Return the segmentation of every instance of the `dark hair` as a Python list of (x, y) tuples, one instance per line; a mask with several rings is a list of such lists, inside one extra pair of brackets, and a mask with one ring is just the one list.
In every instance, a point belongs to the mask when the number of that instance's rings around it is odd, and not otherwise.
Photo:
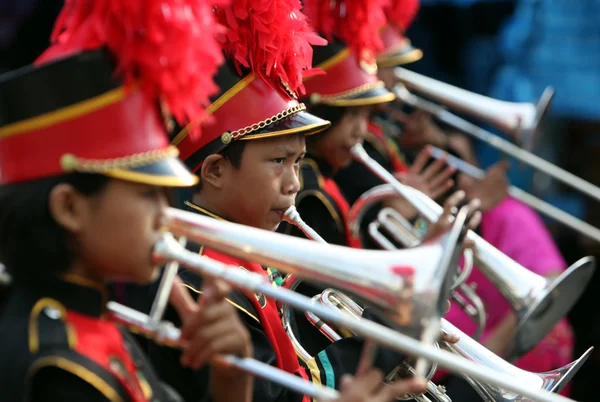
[[(344, 115), (348, 109), (347, 107), (336, 107), (324, 105), (318, 105), (310, 108), (309, 112), (314, 115), (323, 119), (330, 121), (331, 123), (330, 127), (334, 126), (341, 121)], [(306, 140), (307, 146), (309, 149), (329, 132), (329, 128), (323, 131), (314, 135), (308, 136)]]
[(13, 282), (51, 279), (68, 268), (73, 261), (74, 255), (68, 243), (68, 233), (52, 217), (49, 210), (49, 196), (52, 189), (58, 184), (67, 183), (71, 185), (81, 193), (87, 196), (96, 194), (103, 190), (110, 179), (108, 177), (94, 174), (73, 173), (61, 176), (26, 182), (0, 186), (0, 261), (5, 264), (7, 270)]
[(237, 169), (239, 169), (241, 165), (241, 161), (242, 157), (245, 147), (247, 141), (238, 140), (233, 142), (222, 150), (220, 153), (224, 158), (225, 160), (229, 161), (231, 165)]

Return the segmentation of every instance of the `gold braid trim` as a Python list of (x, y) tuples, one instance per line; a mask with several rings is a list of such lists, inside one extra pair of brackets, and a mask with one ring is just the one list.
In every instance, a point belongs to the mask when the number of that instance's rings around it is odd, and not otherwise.
[(225, 144), (229, 144), (233, 140), (264, 128), (272, 124), (282, 120), (289, 116), (306, 110), (306, 107), (304, 103), (300, 103), (297, 105), (289, 108), (275, 115), (257, 123), (251, 125), (232, 132), (226, 132), (221, 135), (221, 141)]
[(360, 86), (347, 91), (338, 93), (331, 95), (322, 95), (317, 93), (313, 93), (310, 98), (311, 102), (315, 104), (338, 100), (356, 96), (367, 92), (374, 89), (384, 88), (385, 86), (384, 81), (378, 81), (373, 83), (367, 83)]
[(152, 150), (123, 157), (111, 159), (92, 159), (80, 158), (72, 154), (66, 154), (62, 155), (60, 162), (62, 169), (66, 172), (99, 173), (115, 170), (129, 169), (144, 166), (169, 158), (179, 156), (179, 150), (173, 146), (169, 146), (163, 149)]

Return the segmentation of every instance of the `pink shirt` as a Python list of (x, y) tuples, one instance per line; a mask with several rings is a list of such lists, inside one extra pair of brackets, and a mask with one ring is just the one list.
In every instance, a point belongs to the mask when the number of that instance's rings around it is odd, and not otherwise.
[[(566, 263), (537, 213), (519, 201), (509, 197), (492, 209), (482, 214), (481, 233), (484, 239), (517, 262), (534, 272), (543, 276), (560, 273), (566, 269)], [(573, 337), (569, 324), (563, 319), (543, 341), (516, 363), (518, 367), (531, 371), (542, 372), (558, 368), (570, 362), (573, 346)], [(486, 329), (480, 341), (484, 341), (489, 333), (506, 315), (510, 310), (509, 303), (475, 266), (467, 283), (475, 283), (477, 292), (486, 307), (487, 319)], [(474, 334), (477, 325), (453, 302), (450, 312), (444, 317), (468, 335)]]

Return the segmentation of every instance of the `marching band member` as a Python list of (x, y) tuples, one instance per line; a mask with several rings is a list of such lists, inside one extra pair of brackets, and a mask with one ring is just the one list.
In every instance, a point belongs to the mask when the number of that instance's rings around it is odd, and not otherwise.
[[(55, 28), (54, 43), (34, 65), (0, 75), (0, 257), (11, 278), (11, 284), (4, 290), (0, 310), (2, 401), (181, 401), (173, 391), (163, 385), (128, 334), (105, 317), (108, 294), (105, 283), (116, 279), (149, 284), (157, 273), (150, 258), (154, 243), (159, 237), (167, 205), (165, 188), (191, 186), (198, 181), (177, 158), (177, 149), (169, 145), (159, 107), (161, 98), (181, 121), (198, 118), (204, 113), (197, 100), (210, 95), (210, 77), (221, 59), (218, 43), (213, 40), (214, 26), (210, 3), (183, 1), (67, 1)], [(214, 295), (202, 305), (177, 304), (183, 314), (183, 363), (196, 368), (219, 352), (245, 356), (253, 354), (248, 333), (223, 295), (228, 291), (219, 281), (210, 282), (204, 290)], [(250, 400), (252, 382), (249, 376), (224, 370), (211, 378), (213, 400)], [(189, 46), (183, 56), (176, 51), (180, 45)], [(181, 96), (183, 83), (190, 96)], [(174, 296), (188, 295), (176, 288)], [(203, 58), (200, 72), (197, 60)]]
[[(338, 187), (337, 172), (351, 165), (353, 160), (349, 148), (358, 143), (362, 143), (366, 135), (369, 118), (374, 106), (387, 104), (396, 98), (377, 77), (377, 65), (374, 55), (378, 48), (377, 44), (380, 40), (379, 31), (386, 23), (382, 5), (377, 2), (367, 2), (362, 8), (359, 0), (352, 10), (350, 2), (344, 2), (345, 14), (340, 11), (341, 4), (337, 3), (337, 9), (329, 7), (330, 1), (305, 1), (305, 8), (315, 27), (331, 40), (327, 47), (315, 48), (315, 63), (317, 68), (325, 71), (327, 75), (315, 75), (305, 79), (306, 97), (311, 106), (310, 112), (333, 122), (331, 127), (316, 135), (307, 138), (308, 156), (301, 162), (302, 186), (296, 198), (296, 208), (307, 224), (317, 231), (328, 243), (360, 248), (364, 243), (351, 236), (346, 224), (350, 205), (363, 192), (380, 183), (378, 179), (368, 180), (374, 176), (363, 167), (347, 177), (350, 187), (364, 189), (361, 193)], [(444, 169), (444, 161), (427, 168), (422, 168), (417, 175), (421, 175), (432, 187), (432, 191), (441, 193), (447, 189), (453, 169)], [(300, 237), (305, 235), (295, 227), (287, 226), (284, 231)], [(356, 195), (355, 199), (348, 199), (347, 192)], [(363, 187), (363, 178), (368, 185)], [(431, 230), (437, 232), (439, 227)]]
[[(385, 104), (374, 110), (368, 123), (363, 145), (366, 152), (382, 166), (395, 175), (402, 183), (418, 189), (431, 198), (436, 199), (447, 192), (453, 185), (451, 178), (455, 168), (446, 165), (444, 160), (438, 160), (427, 166), (429, 157), (426, 151), (419, 153), (411, 165), (407, 164), (404, 157), (390, 131), (397, 128), (387, 120), (400, 114), (404, 121), (410, 122), (418, 118), (418, 112), (406, 116), (391, 105)], [(422, 51), (412, 46), (410, 40), (403, 35), (414, 19), (419, 9), (419, 0), (394, 0), (386, 8), (387, 24), (380, 34), (383, 47), (376, 56), (378, 77), (385, 83), (386, 88), (391, 91), (397, 82), (394, 73), (395, 67), (415, 62), (423, 57)], [(336, 172), (334, 180), (351, 206), (364, 192), (384, 183), (361, 163), (353, 161)], [(383, 200), (382, 206), (394, 208), (408, 219), (416, 218), (416, 212), (408, 202), (400, 198)], [(379, 208), (375, 206), (366, 212), (361, 233), (363, 248), (379, 248), (367, 234), (367, 224), (376, 218)], [(404, 129), (401, 137), (404, 138)]]
[[(329, 122), (307, 113), (304, 105), (297, 100), (297, 91), (302, 91), (302, 70), (311, 68), (312, 45), (325, 43), (309, 27), (296, 2), (280, 2), (276, 8), (259, 1), (234, 1), (230, 7), (217, 7), (216, 16), (229, 28), (224, 37), (224, 48), (230, 62), (222, 67), (216, 78), (220, 91), (208, 108), (212, 120), (202, 125), (202, 138), (197, 143), (189, 139), (190, 129), (186, 127), (174, 136), (172, 143), (178, 146), (183, 160), (191, 170), (198, 173), (201, 181), (195, 189), (193, 197), (185, 203), (190, 210), (211, 217), (272, 231), (279, 225), (284, 211), (292, 204), (299, 187), (298, 174), (299, 164), (305, 153), (305, 137), (329, 127)], [(233, 292), (229, 297), (250, 332), (255, 358), (311, 381), (340, 389), (343, 375), (354, 372), (360, 356), (362, 341), (352, 338), (332, 345), (307, 362), (300, 362), (283, 326), (275, 302), (262, 295)], [(190, 370), (180, 365), (178, 351), (150, 344), (149, 355), (161, 375), (188, 400), (202, 400), (211, 369)], [(254, 399), (258, 401), (306, 401), (311, 398), (290, 391), (277, 384), (257, 379), (254, 385)], [(268, 277), (273, 272), (255, 263), (244, 261), (204, 247), (198, 251), (203, 255)], [(202, 278), (193, 272), (182, 270), (179, 275), (193, 294), (202, 299)], [(395, 395), (422, 390), (424, 386), (420, 380), (412, 379), (398, 382), (390, 392)], [(377, 357), (374, 365), (388, 371), (397, 365), (398, 354)]]

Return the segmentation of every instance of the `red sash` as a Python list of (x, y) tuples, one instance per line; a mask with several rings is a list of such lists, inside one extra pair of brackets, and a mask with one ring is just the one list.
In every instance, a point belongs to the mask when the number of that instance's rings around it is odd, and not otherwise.
[[(290, 340), (282, 325), (280, 317), (275, 303), (272, 299), (266, 298), (266, 303), (263, 307), (256, 296), (247, 294), (246, 297), (252, 304), (258, 315), (260, 323), (272, 346), (277, 358), (276, 365), (277, 367), (290, 373), (295, 373), (300, 367), (296, 353)], [(210, 249), (205, 249), (202, 254), (203, 255), (221, 262), (244, 268), (248, 270), (268, 277), (267, 273), (262, 268), (259, 264), (246, 262)]]
[(350, 209), (350, 205), (342, 194), (338, 186), (332, 178), (323, 177), (323, 184), (324, 182), (323, 190), (334, 202), (340, 213), (340, 217), (343, 222), (346, 234), (346, 242), (348, 247), (358, 248), (362, 248), (362, 244), (359, 236), (355, 237), (352, 236), (348, 223), (348, 217)]

